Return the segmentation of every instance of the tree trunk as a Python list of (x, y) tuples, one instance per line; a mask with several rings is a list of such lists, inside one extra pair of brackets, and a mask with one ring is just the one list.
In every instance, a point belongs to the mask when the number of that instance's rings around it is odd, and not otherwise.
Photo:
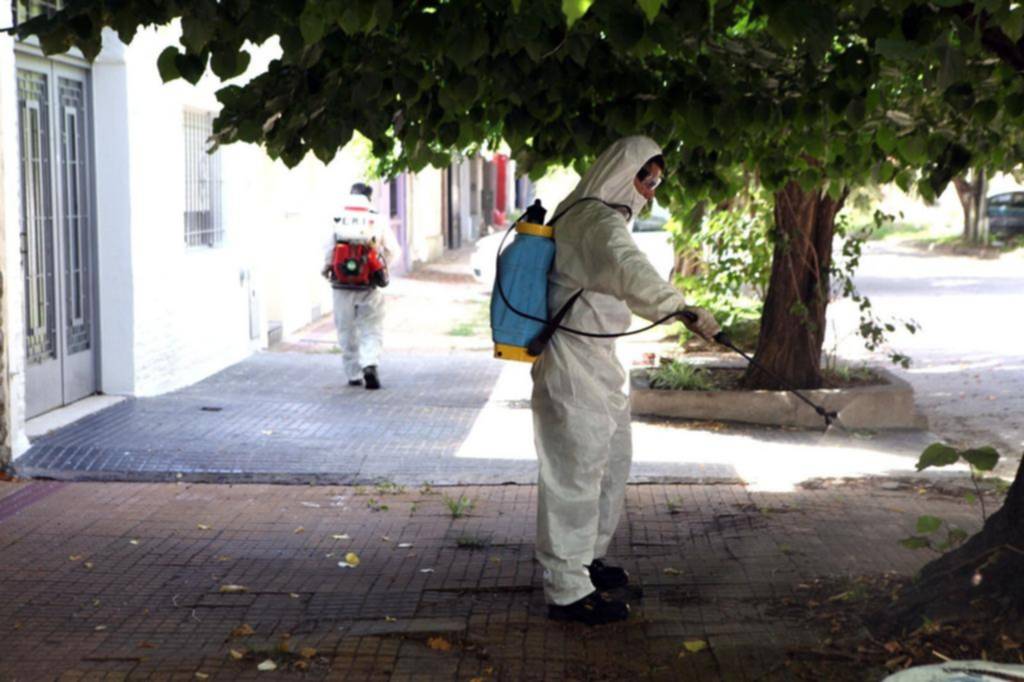
[(964, 216), (964, 224), (963, 237), (966, 242), (977, 243), (987, 241), (987, 227), (984, 214), (987, 189), (987, 178), (984, 169), (973, 172), (973, 177), (965, 176), (958, 176), (953, 180), (962, 208)]
[[(817, 388), (821, 386), (821, 350), (824, 339), (835, 218), (842, 206), (846, 193), (835, 201), (821, 188), (806, 193), (796, 182), (791, 182), (774, 195), (775, 245), (771, 275), (763, 310), (755, 360), (796, 388)], [(769, 374), (750, 365), (744, 378), (744, 386), (753, 389), (778, 389), (783, 387)]]
[(917, 579), (901, 593), (896, 603), (874, 616), (872, 628), (876, 633), (892, 636), (918, 629), (927, 619), (936, 622), (976, 619), (1013, 632), (1020, 636), (1024, 627), (1024, 465), (1018, 471), (1002, 508), (988, 518), (981, 531), (958, 548), (932, 561), (921, 570)]

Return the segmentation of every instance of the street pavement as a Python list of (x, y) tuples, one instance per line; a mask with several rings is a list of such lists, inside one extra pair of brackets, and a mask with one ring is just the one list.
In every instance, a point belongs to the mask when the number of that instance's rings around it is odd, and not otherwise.
[[(529, 483), (537, 478), (529, 404), (530, 384), (527, 365), (490, 359), (485, 288), (460, 271), (465, 261), (457, 259), (398, 281), (390, 289), (382, 377), (386, 388), (376, 392), (346, 386), (329, 317), (288, 338), (277, 352), (260, 353), (197, 384), (163, 396), (124, 401), (65, 428), (36, 439), (30, 451), (15, 463), (21, 475), (73, 480), (362, 483), (384, 479), (407, 484)], [(916, 475), (913, 465), (924, 446), (940, 437), (959, 445), (997, 444), (1008, 456), (1020, 449), (1024, 426), (1016, 416), (1024, 409), (1024, 358), (1014, 342), (1012, 315), (995, 313), (1020, 307), (1021, 261), (935, 257), (884, 244), (871, 246), (859, 282), (881, 314), (910, 312), (923, 328), (917, 335), (894, 335), (893, 345), (914, 358), (914, 365), (900, 373), (914, 385), (918, 401), (933, 430), (852, 434), (694, 422), (639, 420), (634, 424), (635, 458), (633, 482), (745, 482), (760, 490), (785, 490), (811, 478)], [(847, 302), (833, 306), (835, 348), (850, 361), (884, 362), (881, 354), (867, 355), (853, 333), (857, 314)], [(620, 342), (622, 360), (628, 365), (662, 346), (657, 335)], [(1008, 457), (1002, 471), (1010, 475), (1017, 460)]]
[[(1000, 472), (1012, 476), (1024, 447), (1024, 349), (1020, 311), (1024, 309), (1024, 255), (1020, 252), (993, 259), (940, 255), (903, 245), (885, 242), (869, 244), (856, 280), (882, 318), (914, 319), (922, 328), (913, 335), (900, 328), (891, 336), (890, 347), (912, 357), (911, 369), (894, 371), (912, 384), (918, 406), (928, 417), (930, 430), (958, 447), (995, 445), (1006, 458)], [(826, 349), (837, 345), (840, 356), (852, 361), (885, 362), (882, 353), (868, 353), (856, 333), (858, 315), (849, 301), (834, 304)]]
[[(974, 531), (981, 518), (961, 497), (930, 488), (856, 484), (799, 489), (789, 493), (754, 492), (740, 485), (640, 485), (627, 489), (625, 516), (608, 555), (630, 572), (632, 617), (627, 623), (592, 629), (547, 621), (539, 568), (533, 560), (536, 486), (431, 488), (105, 483), (34, 482), (0, 483), (0, 633), (0, 680), (7, 682), (110, 680), (306, 679), (350, 681), (477, 680), (759, 680), (832, 679), (824, 659), (815, 677), (795, 676), (786, 666), (791, 649), (814, 652), (830, 626), (789, 605), (853, 593), (850, 577), (890, 572), (910, 576), (931, 554), (902, 548), (897, 540), (912, 533), (917, 515), (932, 514)], [(808, 590), (823, 575), (834, 582), (823, 595)], [(463, 513), (456, 518), (451, 510), (461, 498)]]

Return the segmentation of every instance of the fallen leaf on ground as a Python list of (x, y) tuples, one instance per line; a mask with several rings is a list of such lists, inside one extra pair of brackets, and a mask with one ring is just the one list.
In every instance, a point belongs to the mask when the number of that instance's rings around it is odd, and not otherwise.
[(234, 649), (229, 649), (229, 655), (232, 659), (237, 661), (245, 658), (245, 652)]
[(398, 619), (395, 617), (387, 615), (385, 615), (384, 620), (387, 622), (397, 622)]
[(412, 543), (406, 542), (402, 543), (400, 543), (396, 546), (399, 548), (410, 548), (413, 546)]
[(231, 560), (231, 557), (226, 555), (220, 555), (215, 559), (219, 562), (226, 562)]
[(342, 533), (344, 534), (334, 534), (332, 535), (332, 539), (337, 540), (346, 540), (350, 539), (350, 536), (346, 533)]
[(83, 564), (86, 569), (91, 570), (94, 568), (94, 564), (91, 562), (86, 562)]
[(197, 529), (205, 531), (210, 530), (211, 527), (209, 525), (200, 523), (201, 524), (197, 524)]
[(301, 505), (308, 508), (320, 508), (319, 504), (313, 502), (303, 501)]
[(442, 637), (432, 637), (427, 640), (428, 647), (437, 651), (450, 651), (452, 648), (452, 644)]
[(94, 630), (98, 632), (107, 630), (107, 626), (105, 625), (98, 625), (96, 626), (95, 626)]
[(266, 659), (257, 666), (258, 671), (273, 671), (277, 669), (276, 663), (271, 659)]
[(143, 640), (138, 643), (138, 648), (147, 649), (151, 649), (156, 648), (156, 645), (151, 642)]
[(890, 641), (882, 645), (886, 652), (893, 654), (900, 652), (903, 649), (899, 642), (895, 641)]
[(293, 593), (295, 592), (291, 593), (290, 592), (290, 597), (294, 599), (297, 599), (301, 597), (302, 596), (298, 593)]
[(311, 659), (316, 656), (317, 652), (316, 648), (309, 647), (305, 647), (299, 650), (299, 655), (304, 659)]
[(679, 570), (671, 567), (663, 568), (663, 573), (666, 575), (680, 575), (683, 573)]
[(381, 540), (384, 542), (390, 542), (390, 537), (386, 535), (385, 535), (381, 537)]
[(247, 637), (255, 634), (255, 630), (248, 624), (244, 624), (237, 627), (231, 632), (231, 637)]
[(499, 557), (493, 556), (489, 558), (490, 562), (495, 564), (499, 564), (501, 563), (501, 559)]
[(77, 555), (71, 555), (68, 557), (70, 561), (78, 561), (82, 559), (84, 555), (79, 555), (75, 554)]
[(294, 530), (294, 534), (300, 534), (305, 532), (305, 531), (304, 527), (300, 526)]
[(262, 430), (262, 434), (265, 435), (271, 435), (273, 434), (273, 430)]
[(433, 573), (435, 569), (431, 568), (424, 568), (419, 570), (420, 573)]
[(234, 584), (227, 584), (220, 586), (219, 591), (221, 593), (227, 594), (242, 593), (247, 592), (248, 588), (242, 585)]
[(705, 640), (697, 639), (692, 640), (686, 640), (683, 644), (683, 651), (680, 652), (679, 657), (681, 658), (689, 654), (696, 653), (706, 649), (708, 645)]
[(304, 671), (308, 670), (309, 666), (308, 662), (304, 660), (296, 661), (292, 664), (294, 668), (299, 671)]
[(354, 552), (347, 552), (344, 558), (344, 562), (351, 567), (357, 567), (360, 563), (360, 559), (358, 555)]
[(196, 679), (201, 680), (205, 680), (209, 679), (209, 675), (205, 673), (200, 672), (196, 672), (194, 675)]

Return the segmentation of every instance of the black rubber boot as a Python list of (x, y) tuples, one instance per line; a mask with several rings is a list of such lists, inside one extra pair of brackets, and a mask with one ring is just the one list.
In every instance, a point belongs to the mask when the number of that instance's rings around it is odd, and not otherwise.
[(592, 582), (597, 590), (602, 591), (612, 590), (622, 588), (627, 586), (629, 582), (629, 577), (627, 572), (620, 567), (607, 565), (600, 559), (595, 559), (587, 568)]
[(599, 592), (595, 591), (582, 599), (567, 605), (560, 605), (548, 604), (548, 617), (554, 621), (578, 622), (590, 626), (602, 625), (626, 620), (629, 615), (629, 605), (622, 601), (614, 600), (603, 597)]
[(377, 373), (377, 369), (376, 365), (366, 366), (363, 370), (365, 385), (365, 389), (374, 390), (381, 388), (381, 385)]

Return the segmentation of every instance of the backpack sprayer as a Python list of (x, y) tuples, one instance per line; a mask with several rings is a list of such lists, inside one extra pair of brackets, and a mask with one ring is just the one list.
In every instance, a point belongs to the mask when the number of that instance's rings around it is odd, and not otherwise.
[(338, 289), (365, 289), (388, 286), (389, 276), (387, 266), (376, 247), (375, 240), (352, 240), (338, 240), (335, 244), (330, 268), (328, 274), (332, 287)]
[[(544, 224), (546, 212), (539, 199), (507, 230), (499, 245), (496, 260), (496, 274), (490, 309), (494, 355), (498, 359), (532, 362), (539, 357), (555, 332), (559, 330), (591, 338), (617, 338), (641, 333), (680, 316), (690, 323), (698, 321), (696, 313), (686, 310), (666, 316), (642, 328), (620, 333), (593, 333), (564, 326), (560, 323), (584, 290), (576, 291), (553, 316), (549, 315), (547, 295), (548, 277), (555, 254), (554, 223), (572, 208), (584, 201), (598, 201), (613, 209), (629, 207), (608, 203), (594, 197), (583, 197), (553, 217), (549, 224)], [(736, 346), (723, 331), (713, 337), (715, 342), (739, 354), (751, 365), (770, 376), (787, 390), (812, 408), (824, 419), (827, 431), (834, 423), (839, 424), (837, 412), (828, 410), (810, 400), (795, 388)], [(514, 228), (517, 237), (507, 249), (502, 248)]]

